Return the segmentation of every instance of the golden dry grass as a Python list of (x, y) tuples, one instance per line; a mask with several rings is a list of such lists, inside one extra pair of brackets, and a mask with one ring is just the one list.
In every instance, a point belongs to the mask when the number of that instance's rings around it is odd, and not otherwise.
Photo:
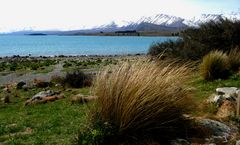
[(188, 112), (193, 104), (192, 100), (190, 98), (191, 95), (188, 88), (184, 85), (190, 75), (188, 64), (175, 66), (174, 63), (170, 64), (162, 62), (157, 63), (147, 62), (140, 63), (128, 64), (126, 63), (114, 68), (106, 70), (98, 75), (94, 84), (94, 95), (99, 97), (96, 102), (95, 115), (98, 116), (101, 121), (109, 123), (117, 129), (117, 134), (120, 136), (128, 136), (135, 137), (143, 135), (148, 137), (157, 136), (166, 139), (173, 137), (180, 132), (184, 137), (183, 129), (184, 127), (183, 114)]
[(229, 70), (229, 60), (227, 54), (223, 53), (222, 51), (218, 51), (216, 50), (211, 52), (205, 56), (204, 55), (203, 60), (201, 64), (200, 65), (200, 74), (204, 80), (208, 80), (211, 81), (217, 79), (224, 79), (228, 77), (230, 75)]
[(239, 70), (240, 64), (240, 48), (238, 47), (231, 49), (228, 54), (229, 58), (230, 69), (235, 72), (237, 72)]

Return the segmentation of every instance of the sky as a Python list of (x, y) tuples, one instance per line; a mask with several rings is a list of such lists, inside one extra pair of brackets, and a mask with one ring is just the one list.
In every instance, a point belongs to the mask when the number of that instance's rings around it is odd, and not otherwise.
[(162, 13), (187, 18), (192, 18), (193, 16), (197, 16), (203, 13), (212, 14), (225, 13), (229, 13), (233, 11), (240, 11), (240, 0), (0, 0), (0, 32), (5, 32), (21, 30), (27, 30), (31, 29), (38, 30), (68, 30), (88, 28), (108, 23), (112, 21), (121, 22), (122, 20), (129, 21), (135, 21), (144, 16), (149, 16)]

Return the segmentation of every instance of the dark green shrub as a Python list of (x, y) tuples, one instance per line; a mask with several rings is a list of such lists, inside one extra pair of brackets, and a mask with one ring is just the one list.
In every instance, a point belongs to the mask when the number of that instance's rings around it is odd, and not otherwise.
[(232, 21), (225, 19), (221, 19), (217, 21), (211, 21), (203, 24), (198, 28), (189, 28), (181, 32), (180, 37), (181, 37), (183, 42), (179, 44), (179, 41), (173, 42), (166, 42), (151, 46), (149, 50), (149, 54), (155, 56), (159, 55), (163, 50), (167, 49), (167, 52), (171, 52), (169, 53), (180, 57), (189, 59), (198, 60), (200, 59), (211, 51), (216, 50), (220, 50), (224, 52), (227, 52), (232, 48), (236, 47), (240, 45), (240, 21)]
[(7, 69), (7, 67), (6, 62), (1, 62), (0, 65), (0, 71), (3, 71)]
[(11, 65), (9, 68), (10, 71), (15, 71), (17, 67), (16, 65)]
[[(225, 52), (229, 51), (230, 49), (239, 45), (240, 43), (240, 21), (235, 21), (235, 22), (225, 19), (221, 19), (218, 21), (211, 21), (201, 25), (198, 29), (194, 28), (190, 28), (183, 31), (181, 36), (183, 39), (185, 43), (183, 51), (185, 51), (188, 57), (189, 56), (193, 59), (201, 59), (203, 56), (216, 49)], [(195, 54), (192, 57), (191, 54)]]
[(230, 75), (229, 69), (229, 65), (228, 56), (224, 53), (221, 51), (213, 51), (203, 57), (203, 61), (202, 62), (200, 65), (200, 74), (204, 80), (212, 81), (216, 79), (225, 79), (229, 77)]
[(35, 86), (38, 88), (46, 88), (51, 86), (53, 84), (51, 82), (47, 82), (40, 80), (35, 79), (34, 82)]
[(86, 74), (79, 70), (75, 70), (71, 72), (69, 72), (67, 73), (63, 80), (63, 84), (70, 87), (77, 88), (87, 87), (91, 86), (92, 82), (92, 78), (91, 76)]
[(64, 82), (64, 78), (60, 76), (52, 76), (50, 82), (56, 84), (63, 84)]
[(68, 62), (65, 62), (63, 66), (65, 68), (72, 66), (72, 64)]
[(32, 63), (30, 66), (31, 70), (36, 70), (40, 67), (38, 63)]
[(166, 42), (160, 43), (153, 43), (150, 47), (148, 51), (148, 54), (153, 56), (157, 56), (163, 53), (165, 53), (169, 55), (176, 55), (175, 52), (176, 54), (178, 49), (183, 47), (184, 43), (182, 40), (183, 39), (179, 39), (176, 41), (172, 41), (170, 40)]

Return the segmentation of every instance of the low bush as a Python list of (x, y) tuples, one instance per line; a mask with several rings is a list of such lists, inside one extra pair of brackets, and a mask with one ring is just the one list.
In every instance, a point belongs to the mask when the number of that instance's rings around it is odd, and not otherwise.
[(179, 52), (177, 51), (178, 49), (183, 47), (184, 43), (181, 39), (179, 39), (175, 42), (176, 41), (171, 41), (171, 40), (166, 42), (160, 43), (153, 43), (150, 47), (148, 51), (148, 54), (152, 56), (157, 56), (163, 54), (161, 53), (165, 53), (169, 55), (169, 56), (174, 55), (176, 56), (178, 54), (175, 54)]
[(106, 145), (111, 144), (138, 144), (147, 139), (165, 143), (177, 137), (186, 137), (184, 133), (189, 123), (182, 115), (189, 112), (193, 104), (189, 90), (184, 84), (188, 80), (189, 74), (189, 69), (185, 64), (178, 67), (174, 65), (170, 65), (163, 63), (156, 64), (149, 62), (144, 62), (146, 63), (124, 64), (113, 69), (109, 69), (103, 72), (98, 75), (94, 84), (94, 95), (99, 97), (96, 101), (96, 105), (94, 105), (90, 114), (91, 124), (87, 132), (81, 133), (77, 139), (78, 144), (102, 144)]
[(225, 79), (229, 77), (230, 76), (229, 63), (228, 56), (224, 53), (221, 51), (213, 51), (203, 57), (202, 63), (200, 65), (200, 74), (204, 80), (212, 81), (216, 79)]
[(65, 62), (63, 66), (65, 68), (72, 66), (72, 64), (68, 62)]
[(39, 70), (37, 69), (41, 66), (37, 63), (33, 63), (30, 65), (30, 69), (33, 70)]
[(229, 62), (230, 68), (233, 72), (238, 72), (240, 67), (240, 48), (238, 47), (231, 49), (228, 54), (229, 58)]
[(33, 80), (34, 85), (38, 88), (46, 88), (52, 86), (52, 83), (51, 82), (47, 82), (42, 80), (36, 79)]
[(149, 54), (155, 56), (161, 54), (162, 50), (163, 50), (167, 49), (169, 53), (185, 59), (200, 60), (204, 56), (210, 52), (215, 50), (216, 49), (224, 52), (228, 52), (230, 49), (235, 47), (240, 46), (240, 21), (233, 21), (225, 19), (219, 19), (221, 20), (214, 21), (210, 21), (206, 23), (201, 24), (198, 28), (194, 27), (185, 29), (185, 30), (180, 33), (181, 40), (181, 44), (179, 41), (173, 42), (169, 41), (171, 42), (158, 43), (154, 45), (149, 48)]
[(52, 75), (51, 80), (50, 82), (54, 84), (60, 84), (65, 87), (79, 88), (86, 87), (90, 87), (92, 84), (93, 79), (91, 75), (86, 74), (79, 70), (73, 70), (75, 71), (66, 72), (68, 73), (64, 76), (53, 76)]
[(64, 78), (63, 77), (54, 75), (53, 77), (52, 75), (50, 82), (56, 84), (63, 84), (64, 80)]

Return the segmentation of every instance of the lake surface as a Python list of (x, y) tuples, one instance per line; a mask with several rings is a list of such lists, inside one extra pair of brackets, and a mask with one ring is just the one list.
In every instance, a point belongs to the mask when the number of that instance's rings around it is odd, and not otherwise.
[(152, 43), (157, 42), (163, 42), (169, 40), (176, 40), (178, 37), (139, 37), (123, 36), (119, 37), (113, 36), (25, 36), (20, 36), (0, 35), (0, 56), (8, 56), (17, 55), (26, 56), (30, 54), (33, 56), (43, 56), (66, 55), (117, 55), (128, 54), (147, 53), (149, 47)]

